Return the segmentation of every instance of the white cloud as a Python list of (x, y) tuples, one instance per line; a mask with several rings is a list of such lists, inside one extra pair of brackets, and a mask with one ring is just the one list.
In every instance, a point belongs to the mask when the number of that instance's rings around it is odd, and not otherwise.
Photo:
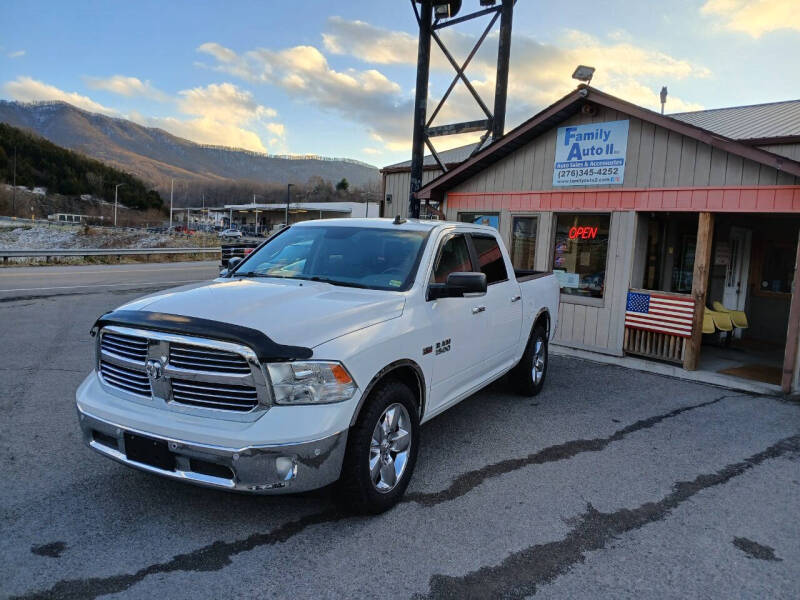
[(181, 114), (193, 117), (186, 119), (178, 117), (154, 118), (139, 117), (144, 125), (161, 127), (174, 134), (199, 143), (234, 147), (266, 153), (266, 148), (257, 130), (261, 127), (272, 136), (269, 142), (271, 147), (283, 144), (285, 136), (285, 128), (283, 124), (269, 120), (278, 116), (274, 109), (259, 104), (249, 91), (241, 89), (230, 83), (222, 83), (182, 90), (178, 94), (177, 107)]
[(263, 106), (257, 103), (251, 92), (241, 89), (230, 83), (222, 83), (220, 84), (211, 84), (205, 87), (197, 87), (185, 90), (179, 92), (179, 106), (182, 112), (192, 115), (199, 115), (221, 121), (236, 122), (251, 121), (274, 117), (278, 114), (274, 109)]
[(310, 104), (335, 113), (346, 119), (362, 124), (368, 132), (379, 134), (385, 139), (387, 146), (399, 142), (405, 147), (410, 133), (410, 114), (412, 103), (410, 94), (404, 92), (400, 86), (376, 69), (359, 70), (355, 69), (337, 70), (331, 67), (326, 58), (315, 46), (299, 46), (278, 50), (259, 48), (240, 54), (212, 42), (199, 46), (198, 51), (214, 57), (218, 61), (210, 68), (244, 78), (249, 81), (270, 84), (281, 88), (298, 101)]
[[(507, 112), (507, 128), (520, 123), (573, 89), (576, 83), (569, 77), (577, 63), (591, 64), (597, 69), (593, 84), (611, 94), (652, 109), (660, 109), (658, 93), (662, 84), (669, 84), (672, 89), (679, 90), (678, 82), (710, 76), (710, 71), (702, 65), (636, 44), (631, 34), (622, 30), (613, 31), (605, 40), (574, 30), (566, 30), (555, 43), (544, 43), (529, 35), (514, 33), (509, 80), (509, 98)], [(330, 17), (323, 38), (324, 47), (331, 53), (351, 56), (367, 63), (391, 65), (403, 64), (412, 67), (416, 64), (417, 42), (415, 37), (408, 33), (377, 27), (362, 21), (351, 21), (338, 17)], [(491, 32), (465, 73), (488, 107), (492, 107), (495, 84), (497, 31)], [(483, 113), (460, 81), (436, 121), (436, 125), (457, 120), (482, 118)], [(465, 57), (473, 47), (477, 36), (443, 29), (442, 38), (455, 57)], [(431, 71), (449, 76), (455, 72), (435, 44), (431, 59)], [(700, 104), (686, 100), (678, 94), (669, 96), (670, 111), (693, 110), (703, 108)], [(452, 146), (457, 138), (462, 143), (477, 139), (474, 134), (436, 140), (437, 146)], [(406, 136), (410, 135), (411, 109), (405, 106), (408, 126)], [(443, 93), (432, 79), (431, 92), (433, 96)]]
[(701, 8), (701, 13), (718, 19), (722, 27), (731, 31), (744, 33), (754, 38), (760, 38), (763, 34), (782, 29), (788, 29), (800, 31), (800, 8), (796, 0), (707, 0)]
[(140, 96), (160, 101), (166, 101), (168, 96), (156, 88), (148, 81), (143, 81), (138, 78), (119, 75), (115, 75), (107, 78), (87, 77), (85, 78), (88, 88), (102, 90), (127, 97)]
[(63, 101), (88, 111), (114, 115), (117, 111), (91, 100), (89, 97), (73, 92), (67, 92), (53, 86), (26, 76), (19, 76), (15, 80), (7, 82), (3, 87), (3, 92), (11, 98), (22, 102), (45, 101)]
[(12, 52), (7, 53), (7, 57), (12, 59), (17, 58), (19, 58), (25, 56), (26, 52), (27, 51), (23, 49), (23, 50), (12, 51)]
[(139, 117), (138, 121), (145, 126), (162, 128), (177, 136), (202, 144), (217, 145), (238, 148), (260, 152), (266, 152), (261, 138), (255, 131), (226, 122), (217, 121), (211, 118), (202, 117), (194, 119), (183, 119), (175, 117)]
[(379, 155), (383, 153), (381, 149), (372, 147), (366, 147), (362, 148), (361, 152), (368, 155)]

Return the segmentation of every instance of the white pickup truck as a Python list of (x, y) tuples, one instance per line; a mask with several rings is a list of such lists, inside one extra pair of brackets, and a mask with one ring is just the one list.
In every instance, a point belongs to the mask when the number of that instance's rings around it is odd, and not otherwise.
[(553, 274), (514, 271), (498, 232), (487, 226), (433, 221), (406, 221), (399, 218), (315, 220), (286, 228), (212, 281), (162, 292), (132, 302), (100, 317), (92, 331), (97, 340), (95, 369), (76, 390), (78, 418), (88, 446), (102, 454), (130, 466), (164, 476), (223, 489), (263, 493), (298, 492), (338, 482), (340, 498), (356, 511), (377, 513), (392, 507), (404, 493), (414, 468), (420, 439), (420, 425), (507, 373), (522, 395), (537, 395), (544, 383), (548, 361), (548, 339), (557, 324), (559, 286)]

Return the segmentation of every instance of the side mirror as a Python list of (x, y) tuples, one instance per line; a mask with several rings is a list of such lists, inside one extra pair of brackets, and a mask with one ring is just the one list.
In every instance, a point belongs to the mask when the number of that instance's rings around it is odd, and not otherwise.
[(485, 273), (475, 272), (456, 272), (449, 275), (445, 284), (438, 283), (430, 284), (428, 292), (428, 299), (433, 300), (441, 298), (452, 297), (478, 296), (486, 293), (487, 289), (487, 281)]
[(243, 259), (240, 257), (233, 257), (228, 260), (227, 267), (220, 271), (220, 277), (224, 277), (231, 273), (235, 268)]

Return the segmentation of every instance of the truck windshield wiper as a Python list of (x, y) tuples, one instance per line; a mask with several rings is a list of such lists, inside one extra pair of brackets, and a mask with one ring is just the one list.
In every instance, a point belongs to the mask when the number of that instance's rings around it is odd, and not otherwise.
[(369, 286), (353, 282), (349, 282), (332, 279), (316, 276), (306, 278), (307, 280), (318, 282), (328, 283), (332, 285), (347, 287), (357, 288), (362, 289), (370, 289)]
[(247, 272), (239, 273), (237, 272), (233, 274), (233, 276), (248, 277), (253, 277), (286, 278), (290, 278), (290, 277), (278, 275), (274, 275), (266, 273), (255, 272)]

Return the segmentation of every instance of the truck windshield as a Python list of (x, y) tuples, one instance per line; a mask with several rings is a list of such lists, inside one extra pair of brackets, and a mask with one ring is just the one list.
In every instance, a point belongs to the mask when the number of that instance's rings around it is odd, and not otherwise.
[(411, 287), (427, 233), (423, 231), (401, 231), (396, 229), (331, 226), (295, 226), (273, 238), (253, 254), (233, 273), (232, 277), (271, 277), (322, 281), (336, 285), (382, 290), (403, 291)]

